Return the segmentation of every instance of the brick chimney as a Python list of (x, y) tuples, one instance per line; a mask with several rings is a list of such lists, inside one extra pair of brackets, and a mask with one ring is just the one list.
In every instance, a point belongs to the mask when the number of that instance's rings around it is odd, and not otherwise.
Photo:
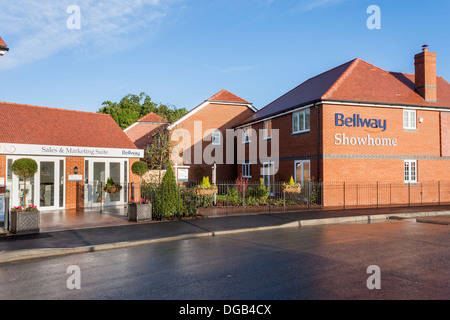
[(421, 53), (415, 55), (415, 88), (416, 92), (422, 96), (427, 102), (437, 102), (436, 74), (436, 53), (428, 52), (428, 45), (423, 45)]

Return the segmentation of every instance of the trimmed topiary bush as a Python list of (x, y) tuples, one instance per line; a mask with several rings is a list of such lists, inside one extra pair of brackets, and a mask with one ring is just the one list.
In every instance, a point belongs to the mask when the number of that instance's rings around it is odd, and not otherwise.
[(38, 166), (36, 161), (32, 159), (28, 158), (20, 158), (22, 159), (15, 160), (12, 165), (12, 170), (15, 175), (23, 179), (24, 181), (24, 185), (23, 202), (25, 208), (26, 206), (26, 180), (34, 176), (35, 174), (38, 170)]

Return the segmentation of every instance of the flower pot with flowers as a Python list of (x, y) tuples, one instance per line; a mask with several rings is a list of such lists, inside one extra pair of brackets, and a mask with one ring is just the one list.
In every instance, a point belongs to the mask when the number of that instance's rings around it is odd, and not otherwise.
[(300, 193), (301, 191), (301, 184), (299, 183), (295, 183), (293, 177), (291, 176), (289, 183), (285, 184), (282, 185), (282, 190), (287, 193)]
[(26, 184), (27, 180), (34, 176), (38, 170), (38, 166), (35, 160), (27, 158), (22, 158), (14, 161), (11, 168), (13, 173), (24, 181), (23, 206), (13, 207), (10, 211), (10, 229), (11, 233), (19, 234), (30, 233), (40, 233), (40, 213), (35, 205), (31, 205), (27, 206), (26, 200)]
[(21, 206), (10, 208), (10, 217), (11, 221), (10, 226), (10, 232), (15, 234), (19, 234), (40, 233), (40, 213), (37, 208), (37, 207), (33, 205), (29, 205), (27, 208)]
[(115, 183), (113, 179), (111, 177), (107, 179), (107, 182), (103, 188), (103, 191), (109, 194), (114, 194), (120, 192), (122, 188), (123, 187)]
[(203, 177), (202, 184), (199, 185), (194, 188), (194, 192), (199, 195), (213, 195), (218, 193), (218, 188), (217, 186), (213, 186), (210, 184), (209, 177)]
[(128, 204), (128, 220), (131, 221), (137, 222), (142, 221), (151, 221), (152, 219), (152, 207), (151, 202), (147, 199), (142, 199), (142, 198), (138, 201), (130, 200)]

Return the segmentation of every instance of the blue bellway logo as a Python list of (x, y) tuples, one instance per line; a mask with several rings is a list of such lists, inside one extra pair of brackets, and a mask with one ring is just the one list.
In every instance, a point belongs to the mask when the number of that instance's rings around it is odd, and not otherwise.
[(386, 131), (387, 127), (387, 121), (380, 119), (371, 119), (363, 118), (358, 114), (353, 114), (353, 116), (345, 118), (344, 114), (336, 113), (335, 116), (335, 125), (339, 127), (343, 126), (350, 127), (358, 127), (365, 128), (366, 131), (373, 133), (378, 133)]

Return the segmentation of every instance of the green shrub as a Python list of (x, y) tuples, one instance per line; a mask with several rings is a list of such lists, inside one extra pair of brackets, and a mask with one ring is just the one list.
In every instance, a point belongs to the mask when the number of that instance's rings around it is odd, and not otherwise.
[(171, 166), (168, 166), (165, 174), (162, 180), (161, 184), (156, 192), (152, 207), (153, 213), (157, 216), (168, 217), (172, 217), (177, 216), (180, 209), (180, 213), (182, 213), (184, 209), (183, 201), (181, 201), (179, 188), (177, 184), (174, 172)]

